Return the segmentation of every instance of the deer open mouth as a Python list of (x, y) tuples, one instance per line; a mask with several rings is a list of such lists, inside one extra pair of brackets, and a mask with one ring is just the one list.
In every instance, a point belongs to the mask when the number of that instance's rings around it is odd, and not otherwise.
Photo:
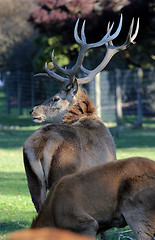
[(33, 121), (37, 123), (43, 122), (44, 121), (42, 117), (33, 117)]

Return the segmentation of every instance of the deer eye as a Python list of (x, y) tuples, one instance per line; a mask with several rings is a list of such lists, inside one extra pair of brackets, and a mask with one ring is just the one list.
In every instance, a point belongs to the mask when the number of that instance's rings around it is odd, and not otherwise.
[(60, 97), (59, 96), (55, 96), (53, 100), (55, 102), (59, 101), (60, 99)]

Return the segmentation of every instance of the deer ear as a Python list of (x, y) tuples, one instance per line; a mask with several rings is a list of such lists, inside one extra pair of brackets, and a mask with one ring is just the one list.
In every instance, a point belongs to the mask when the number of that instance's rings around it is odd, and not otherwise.
[(75, 80), (73, 84), (73, 94), (74, 96), (77, 92), (79, 87), (77, 80), (77, 78), (75, 78)]
[(70, 101), (72, 101), (73, 97), (75, 96), (77, 92), (79, 87), (78, 88), (78, 83), (76, 77), (75, 80), (72, 84), (73, 85), (70, 85), (67, 91), (67, 99)]
[(68, 94), (72, 95), (73, 98), (76, 93), (77, 93), (79, 86), (78, 88), (78, 83), (76, 77), (74, 81), (71, 85), (68, 85), (67, 88), (67, 95), (70, 95)]

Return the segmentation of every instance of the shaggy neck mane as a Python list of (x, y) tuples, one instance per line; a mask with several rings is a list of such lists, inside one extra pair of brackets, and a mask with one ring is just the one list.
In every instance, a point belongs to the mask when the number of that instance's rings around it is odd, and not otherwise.
[(80, 92), (78, 94), (78, 98), (76, 102), (72, 107), (68, 109), (68, 111), (65, 115), (63, 121), (63, 123), (74, 123), (80, 119), (80, 118), (85, 117), (90, 117), (95, 114), (96, 116), (96, 108), (93, 103), (94, 102), (90, 101), (85, 90), (84, 89), (80, 89)]

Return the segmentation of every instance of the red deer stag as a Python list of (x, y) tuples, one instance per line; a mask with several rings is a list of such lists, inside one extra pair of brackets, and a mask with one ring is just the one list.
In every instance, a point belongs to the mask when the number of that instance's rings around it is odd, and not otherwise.
[(49, 192), (40, 212), (36, 218), (32, 223), (31, 228), (50, 227), (54, 227), (71, 230), (75, 232), (93, 237), (98, 233), (105, 231), (113, 227), (124, 227), (129, 224), (135, 235), (137, 240), (152, 240), (155, 233), (155, 162), (146, 158), (134, 157), (131, 158), (105, 163), (99, 166), (94, 167), (81, 172), (63, 177), (56, 185), (53, 193)]
[[(54, 96), (52, 100), (51, 99), (43, 104), (32, 109), (31, 114), (34, 120), (41, 122), (46, 120), (58, 122), (57, 124), (49, 124), (40, 128), (31, 135), (26, 141), (23, 148), (24, 158), (24, 162), (29, 188), (33, 202), (37, 211), (39, 210), (46, 197), (46, 189), (53, 187), (56, 182), (64, 175), (71, 174), (102, 163), (115, 160), (116, 156), (115, 145), (111, 134), (102, 121), (97, 115), (93, 104), (89, 99), (84, 89), (79, 89), (77, 84), (83, 84), (89, 82), (98, 72), (102, 70), (114, 54), (119, 51), (127, 48), (133, 42), (137, 35), (138, 31), (138, 24), (133, 36), (132, 37), (133, 21), (132, 22), (126, 42), (122, 45), (116, 47), (112, 44), (112, 40), (117, 37), (121, 29), (122, 23), (122, 17), (121, 15), (119, 26), (115, 33), (111, 37), (110, 34), (113, 24), (101, 41), (91, 44), (87, 44), (84, 32), (84, 23), (81, 32), (81, 40), (77, 33), (78, 25), (78, 21), (77, 21), (74, 32), (75, 38), (80, 45), (80, 49), (77, 61), (72, 69), (64, 69), (58, 66), (52, 53), (52, 60), (55, 67), (62, 73), (69, 77), (65, 78), (51, 71), (45, 66), (47, 73), (38, 75), (44, 76), (48, 75), (53, 79), (63, 83), (63, 87), (62, 91)], [(89, 48), (98, 47), (105, 44), (107, 48), (107, 53), (101, 64), (93, 70), (88, 72), (82, 65), (85, 53)], [(75, 75), (80, 68), (84, 71), (88, 73), (88, 77), (81, 79), (76, 79)]]
[(74, 233), (71, 232), (66, 230), (62, 230), (49, 228), (45, 228), (41, 229), (28, 229), (16, 231), (9, 235), (7, 239), (5, 240), (96, 240), (93, 238), (91, 238)]

